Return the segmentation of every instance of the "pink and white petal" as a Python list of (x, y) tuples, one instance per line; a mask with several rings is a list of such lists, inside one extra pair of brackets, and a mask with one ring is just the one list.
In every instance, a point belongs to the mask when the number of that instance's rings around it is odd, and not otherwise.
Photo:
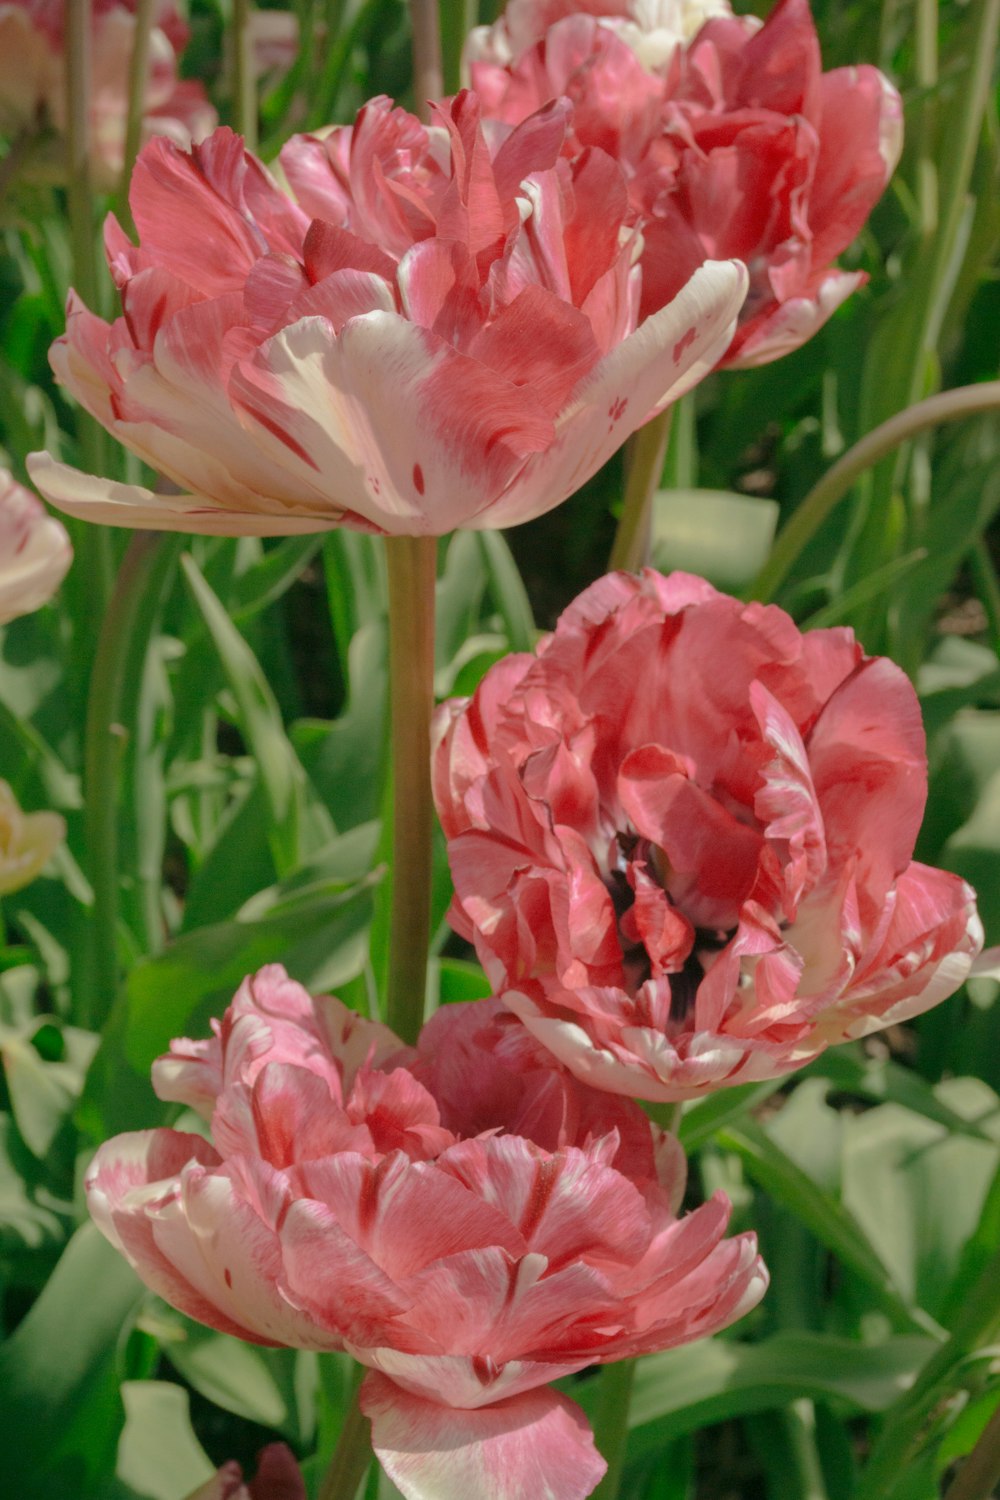
[(408, 1500), (469, 1500), (470, 1496), (489, 1496), (491, 1500), (524, 1500), (527, 1496), (556, 1500), (582, 1500), (592, 1493), (606, 1469), (581, 1410), (566, 1398), (550, 1390), (531, 1391), (498, 1404), (471, 1411), (445, 1407), (408, 1393), (375, 1371), (366, 1377), (361, 1392), (361, 1409), (372, 1422), (372, 1446), (388, 1475)]
[(494, 498), (529, 453), (543, 447), (553, 430), (527, 389), (517, 388), (396, 314), (375, 312), (351, 320), (336, 339), (324, 318), (307, 318), (276, 335), (234, 370), (230, 389), (258, 446), (300, 478), (313, 483), (321, 473), (327, 491), (344, 506), (390, 534), (442, 534), (462, 524)]
[(76, 518), (107, 525), (215, 536), (278, 536), (318, 532), (336, 527), (342, 518), (338, 513), (305, 514), (288, 510), (244, 511), (222, 507), (208, 496), (196, 494), (161, 495), (142, 486), (125, 484), (81, 472), (55, 460), (43, 452), (28, 454), (28, 469), (37, 488), (57, 509)]
[[(471, 1409), (490, 1406), (575, 1372), (592, 1362), (590, 1350), (569, 1358), (544, 1359), (526, 1358), (500, 1363), (486, 1356), (472, 1357), (465, 1355), (407, 1352), (396, 1346), (364, 1346), (347, 1341), (347, 1349), (360, 1363), (387, 1376), (396, 1384), (415, 1395), (450, 1408)], [(400, 1325), (396, 1325), (392, 1332), (397, 1344)]]
[[(984, 937), (971, 886), (954, 874), (913, 862), (896, 883), (892, 917), (879, 952), (865, 956), (840, 1006), (820, 1020), (821, 1034), (842, 1025), (852, 1038), (920, 1014), (955, 991), (971, 974)], [(849, 1020), (863, 1011), (864, 1020)]]
[(652, 1076), (639, 1060), (624, 1059), (598, 1041), (585, 1027), (566, 1015), (547, 1014), (530, 996), (519, 990), (504, 990), (501, 998), (505, 1006), (520, 1018), (534, 1037), (582, 1082), (600, 1090), (629, 1097), (671, 1102), (679, 1096)]
[(748, 284), (746, 268), (738, 261), (704, 263), (670, 304), (645, 320), (637, 330), (605, 356), (585, 378), (556, 422), (556, 439), (513, 480), (490, 510), (463, 523), (473, 527), (505, 527), (542, 515), (574, 492), (616, 451), (631, 433), (691, 388), (713, 369), (730, 342)]
[(849, 296), (867, 281), (867, 273), (834, 270), (823, 277), (813, 297), (793, 297), (747, 323), (745, 330), (741, 330), (721, 364), (728, 369), (752, 368), (769, 363), (795, 351), (818, 331)]
[(278, 1236), (242, 1195), (235, 1181), (223, 1170), (212, 1172), (189, 1166), (181, 1172), (179, 1191), (161, 1202), (149, 1206), (146, 1215), (156, 1248), (188, 1285), (216, 1311), (209, 1325), (241, 1328), (240, 1337), (256, 1342), (304, 1348), (339, 1349), (342, 1341), (289, 1302), (281, 1290), (283, 1270)]
[(200, 1137), (162, 1129), (118, 1136), (100, 1148), (84, 1178), (89, 1210), (98, 1228), (132, 1265), (146, 1285), (172, 1305), (205, 1325), (251, 1341), (264, 1342), (246, 1323), (240, 1313), (222, 1305), (193, 1280), (156, 1238), (156, 1222), (161, 1214), (177, 1204), (182, 1194), (182, 1175), (192, 1162), (214, 1166), (218, 1159), (214, 1149)]
[(644, 1203), (636, 1187), (615, 1170), (599, 1163), (589, 1153), (570, 1147), (551, 1155), (518, 1136), (503, 1135), (462, 1141), (439, 1157), (438, 1168), (452, 1173), (476, 1194), (495, 1206), (515, 1225), (532, 1251), (561, 1262), (577, 1256), (633, 1260), (642, 1253), (649, 1238), (650, 1224)]

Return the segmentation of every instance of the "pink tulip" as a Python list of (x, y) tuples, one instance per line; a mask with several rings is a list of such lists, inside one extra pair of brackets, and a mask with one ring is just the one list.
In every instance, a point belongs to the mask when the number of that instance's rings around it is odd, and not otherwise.
[[(65, 35), (66, 5), (62, 0), (0, 0), (0, 129), (12, 136), (48, 129), (62, 135), (66, 128)], [(116, 187), (123, 168), (129, 89), (129, 71), (134, 44), (136, 0), (92, 0), (89, 154), (95, 185), (104, 190)], [(155, 0), (143, 118), (145, 135), (164, 134), (183, 147), (209, 133), (218, 118), (199, 83), (178, 78), (178, 59), (187, 42), (187, 30), (172, 0)], [(55, 152), (41, 164), (60, 177), (65, 166)]]
[(241, 1466), (235, 1461), (228, 1462), (218, 1469), (214, 1477), (189, 1496), (187, 1500), (306, 1500), (306, 1488), (300, 1470), (290, 1449), (283, 1443), (272, 1443), (258, 1453), (256, 1475), (249, 1485), (244, 1483)]
[[(376, 1452), (405, 1497), (583, 1500), (605, 1469), (580, 1410), (547, 1384), (590, 1365), (683, 1343), (726, 1326), (759, 1300), (767, 1281), (751, 1235), (723, 1240), (730, 1207), (722, 1194), (680, 1220), (674, 1212), (682, 1181), (676, 1146), (645, 1125), (632, 1102), (597, 1099), (560, 1069), (550, 1089), (542, 1051), (517, 1039), (494, 1005), (450, 1007), (433, 1021), (415, 1058), (385, 1028), (363, 1020), (329, 997), (313, 1000), (276, 965), (246, 981), (210, 1042), (177, 1041), (153, 1070), (157, 1093), (211, 1116), (212, 1141), (166, 1128), (116, 1138), (99, 1150), (86, 1177), (91, 1211), (99, 1226), (155, 1291), (186, 1313), (214, 1327), (258, 1343), (347, 1350), (370, 1368), (361, 1392)], [(499, 1041), (503, 1061), (491, 1084), (483, 1048)], [(519, 1129), (537, 1125), (541, 1142), (507, 1128), (508, 1108)], [(468, 1067), (469, 1100), (456, 1098), (456, 1076)]]
[(627, 45), (647, 68), (657, 68), (666, 64), (680, 45), (690, 40), (709, 17), (732, 15), (729, 0), (510, 0), (499, 19), (491, 26), (475, 27), (469, 35), (463, 53), (466, 66), (480, 62), (507, 64), (518, 61), (559, 21), (574, 14), (592, 16)]
[(534, 654), (508, 657), (490, 669), (473, 698), (444, 705), (438, 715), (434, 786), (455, 885), (452, 925), (471, 940), (505, 1005), (579, 1078), (600, 1088), (653, 1100), (681, 1101), (729, 1084), (775, 1077), (801, 1066), (832, 1044), (903, 1021), (942, 1000), (962, 983), (983, 940), (973, 892), (960, 878), (911, 860), (926, 797), (927, 763), (917, 697), (905, 675), (887, 659), (866, 657), (847, 628), (801, 632), (778, 607), (739, 603), (690, 575), (612, 574), (583, 592)]
[(535, 45), (506, 62), (485, 50), (470, 71), (488, 113), (512, 124), (557, 95), (567, 95), (575, 104), (571, 150), (590, 144), (614, 154), (628, 177), (632, 211), (644, 234), (641, 314), (646, 317), (669, 301), (706, 257), (741, 259), (750, 269), (750, 292), (723, 364), (732, 367), (762, 364), (798, 348), (866, 278), (863, 272), (839, 270), (834, 261), (858, 235), (891, 175), (902, 145), (902, 106), (897, 92), (877, 69), (865, 65), (822, 72), (819, 45), (807, 0), (780, 0), (762, 28), (754, 18), (722, 16), (709, 19), (688, 44), (673, 48), (668, 66), (658, 72), (642, 62), (620, 36), (587, 14), (558, 19)]
[(59, 521), (49, 516), (41, 502), (23, 486), (16, 482), (8, 470), (0, 469), (0, 624), (36, 610), (48, 601), (59, 587), (72, 561), (72, 547), (65, 529)]
[(113, 524), (230, 534), (277, 534), (346, 526), (398, 534), (440, 534), (459, 526), (499, 527), (537, 516), (571, 494), (639, 426), (703, 376), (730, 340), (747, 278), (737, 263), (703, 265), (673, 301), (637, 326), (636, 240), (622, 227), (628, 204), (620, 170), (600, 151), (562, 160), (567, 106), (549, 106), (513, 131), (480, 125), (478, 100), (466, 92), (429, 129), (382, 98), (363, 108), (354, 127), (290, 141), (281, 158), (299, 203), (294, 203), (226, 129), (186, 155), (160, 140), (144, 149), (133, 177), (131, 204), (142, 242), (136, 250), (111, 219), (106, 244), (125, 313), (110, 327), (71, 297), (67, 334), (52, 349), (57, 377), (117, 438), (181, 488), (171, 498), (79, 473), (36, 454), (30, 470), (42, 493), (69, 513)]

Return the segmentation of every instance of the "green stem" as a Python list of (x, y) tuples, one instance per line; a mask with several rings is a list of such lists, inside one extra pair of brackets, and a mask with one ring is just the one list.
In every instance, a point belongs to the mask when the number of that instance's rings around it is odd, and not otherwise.
[(601, 1393), (593, 1424), (596, 1445), (607, 1462), (607, 1472), (593, 1493), (592, 1500), (618, 1500), (627, 1446), (629, 1409), (636, 1368), (636, 1359), (628, 1359), (605, 1367), (601, 1376)]
[(986, 613), (994, 648), (1000, 655), (1000, 583), (986, 539), (981, 536), (967, 557), (977, 593)]
[(663, 472), (670, 432), (672, 408), (668, 408), (648, 422), (635, 434), (631, 444), (622, 509), (609, 561), (610, 570), (638, 571), (648, 558), (652, 502)]
[(426, 122), (430, 120), (429, 102), (442, 99), (444, 92), (442, 52), (438, 0), (410, 0), (413, 56), (413, 83), (416, 111), (420, 119)]
[(151, 38), (154, 10), (154, 0), (136, 0), (135, 13), (135, 30), (129, 72), (128, 110), (124, 146), (122, 174), (117, 205), (117, 215), (127, 226), (134, 228), (128, 198), (131, 177), (141, 142), (145, 100), (149, 69)]
[(248, 149), (255, 152), (257, 145), (257, 107), (250, 19), (253, 0), (233, 0), (231, 33), (233, 92), (232, 107), (234, 130), (243, 137)]
[(437, 550), (435, 537), (387, 537), (386, 542), (388, 585), (393, 798), (391, 900), (386, 1022), (407, 1043), (415, 1042), (423, 1018), (430, 925), (433, 816), (430, 771), (430, 722), (433, 706), (434, 634), (434, 598)]
[(117, 934), (119, 907), (119, 853), (120, 765), (127, 731), (122, 723), (124, 698), (132, 669), (154, 623), (159, 603), (163, 559), (174, 557), (157, 533), (134, 533), (124, 557), (100, 631), (90, 681), (86, 721), (84, 777), (87, 868), (93, 891), (93, 906), (86, 971), (79, 997), (81, 1024), (94, 1028), (101, 1024), (116, 993), (119, 973)]
[(938, 0), (917, 0), (915, 36), (915, 69), (916, 81), (924, 96), (921, 101), (918, 140), (917, 181), (917, 198), (920, 210), (920, 232), (929, 239), (938, 227), (938, 185), (935, 155), (935, 99), (932, 94), (938, 81)]
[(971, 1452), (965, 1460), (945, 1494), (944, 1500), (990, 1500), (1000, 1482), (1000, 1407), (997, 1407)]
[(927, 398), (892, 417), (864, 437), (835, 463), (806, 496), (782, 530), (768, 560), (751, 589), (752, 597), (764, 601), (771, 599), (789, 574), (801, 553), (862, 474), (902, 444), (926, 429), (1000, 407), (1000, 380), (958, 388)]
[(321, 1484), (316, 1500), (354, 1500), (372, 1462), (372, 1454), (369, 1424), (361, 1412), (359, 1402), (360, 1380), (345, 1418), (329, 1467)]
[(896, 1482), (918, 1455), (937, 1406), (951, 1398), (958, 1383), (962, 1364), (981, 1347), (994, 1341), (1000, 1332), (1000, 1248), (996, 1248), (959, 1308), (949, 1339), (933, 1354), (910, 1389), (885, 1413), (882, 1429), (860, 1481), (854, 1500), (886, 1500)]
[(78, 0), (66, 9), (66, 156), (67, 190), (75, 288), (92, 308), (97, 298), (97, 267), (94, 239), (93, 204), (90, 157), (90, 89), (92, 38), (91, 21), (91, 0)]

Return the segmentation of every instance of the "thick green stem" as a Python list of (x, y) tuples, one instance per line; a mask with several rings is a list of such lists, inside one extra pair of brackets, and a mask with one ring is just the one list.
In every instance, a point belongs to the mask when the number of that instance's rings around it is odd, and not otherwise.
[(917, 0), (915, 20), (915, 70), (917, 84), (924, 94), (921, 104), (918, 139), (917, 188), (921, 233), (928, 237), (935, 233), (938, 219), (938, 188), (935, 152), (935, 127), (936, 101), (932, 95), (938, 81), (938, 0)]
[(990, 1500), (1000, 1482), (1000, 1407), (993, 1414), (972, 1451), (965, 1460), (945, 1494), (944, 1500)]
[(806, 496), (779, 535), (768, 561), (751, 589), (752, 597), (764, 601), (772, 598), (791, 571), (800, 554), (861, 475), (900, 445), (926, 429), (1000, 407), (1000, 380), (958, 388), (927, 398), (886, 421), (856, 444), (826, 473)]
[(129, 185), (141, 142), (145, 100), (149, 70), (151, 36), (155, 0), (136, 0), (135, 13), (135, 28), (132, 53), (130, 61), (128, 108), (118, 212), (119, 218), (125, 217), (131, 222), (128, 201)]
[(90, 680), (85, 737), (84, 785), (87, 868), (93, 891), (93, 908), (85, 974), (79, 992), (80, 1023), (93, 1028), (101, 1024), (116, 993), (119, 973), (118, 955), (120, 763), (127, 733), (122, 721), (126, 688), (131, 673), (156, 618), (160, 594), (158, 585), (164, 556), (164, 539), (155, 533), (137, 532), (129, 543), (101, 626)]
[(416, 111), (419, 117), (426, 122), (430, 119), (429, 102), (440, 100), (444, 94), (442, 54), (438, 0), (410, 0), (410, 11), (413, 41), (413, 83)]
[(91, 22), (91, 0), (77, 0), (66, 8), (66, 155), (67, 189), (75, 288), (92, 308), (96, 302), (97, 284), (90, 157), (90, 90), (92, 39)]
[(331, 1461), (318, 1492), (317, 1500), (354, 1500), (372, 1462), (372, 1453), (369, 1424), (361, 1412), (359, 1402), (360, 1381), (348, 1410)]
[(961, 1367), (974, 1352), (1000, 1336), (1000, 1248), (995, 1250), (958, 1310), (950, 1336), (931, 1357), (910, 1389), (886, 1412), (881, 1433), (859, 1482), (855, 1500), (886, 1500), (899, 1478), (919, 1454), (936, 1409), (949, 1400), (960, 1385)]
[(233, 93), (232, 106), (234, 128), (244, 139), (248, 149), (257, 150), (257, 107), (253, 60), (253, 51), (250, 21), (252, 6), (251, 0), (233, 0), (231, 33)]
[(602, 1385), (600, 1399), (593, 1424), (596, 1445), (608, 1464), (607, 1472), (593, 1493), (592, 1500), (618, 1500), (627, 1444), (629, 1410), (636, 1366), (636, 1359), (628, 1359), (606, 1367), (601, 1376)]
[(648, 559), (652, 502), (663, 471), (670, 431), (672, 408), (668, 408), (646, 424), (634, 435), (630, 449), (623, 504), (609, 562), (610, 570), (638, 571)]
[(415, 1041), (423, 1018), (430, 925), (433, 815), (430, 772), (430, 722), (433, 706), (434, 636), (434, 596), (436, 573), (436, 538), (403, 536), (386, 538), (389, 607), (393, 809), (392, 873), (386, 1023), (408, 1044)]

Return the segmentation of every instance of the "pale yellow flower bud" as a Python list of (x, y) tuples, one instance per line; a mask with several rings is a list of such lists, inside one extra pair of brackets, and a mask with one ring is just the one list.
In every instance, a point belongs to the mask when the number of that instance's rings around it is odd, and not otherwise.
[(19, 890), (37, 877), (65, 835), (65, 821), (59, 814), (49, 811), (26, 813), (22, 811), (9, 785), (0, 779), (0, 896)]

